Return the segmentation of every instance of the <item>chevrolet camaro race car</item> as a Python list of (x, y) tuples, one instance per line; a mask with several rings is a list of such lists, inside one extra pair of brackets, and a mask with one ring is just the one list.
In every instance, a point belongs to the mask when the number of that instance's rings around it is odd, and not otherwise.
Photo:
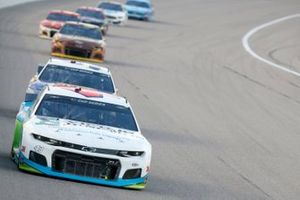
[(103, 35), (106, 35), (108, 30), (108, 23), (104, 14), (102, 10), (98, 8), (90, 7), (81, 7), (76, 10), (76, 11), (80, 16), (80, 20), (81, 22), (95, 25), (99, 27)]
[(32, 78), (30, 82), (26, 92), (25, 101), (34, 101), (38, 94), (47, 84), (56, 83), (63, 83), (92, 88), (106, 93), (112, 94), (116, 94), (117, 92), (112, 76), (110, 72), (107, 68), (94, 65), (87, 63), (70, 60), (61, 59), (55, 58), (50, 58), (46, 65), (39, 65), (37, 74)]
[(103, 11), (107, 19), (110, 24), (115, 24), (124, 25), (127, 21), (128, 20), (127, 13), (123, 5), (123, 4), (117, 2), (109, 1), (103, 1), (98, 4), (98, 8), (101, 8)]
[(73, 21), (78, 22), (79, 20), (79, 14), (75, 13), (75, 12), (59, 10), (54, 10), (50, 12), (49, 13), (46, 19), (41, 21), (40, 24), (39, 33), (40, 37), (45, 38), (52, 38), (59, 30), (64, 24), (67, 21)]
[(125, 5), (127, 11), (128, 17), (128, 18), (132, 18), (144, 20), (148, 20), (152, 19), (154, 11), (153, 7), (152, 6), (151, 1), (147, 0), (127, 0), (127, 1)]
[(86, 61), (97, 62), (104, 62), (105, 47), (105, 43), (100, 30), (98, 26), (83, 23), (79, 22), (67, 22), (53, 38), (52, 43), (51, 55), (53, 56)]
[(151, 156), (151, 144), (145, 139), (141, 133), (130, 105), (126, 99), (118, 96), (106, 94), (95, 90), (65, 84), (47, 85), (41, 92), (34, 103), (30, 102), (23, 102), (16, 118), (16, 127), (11, 152), (12, 159), (16, 163), (18, 168), (29, 172), (42, 174), (55, 177), (110, 186), (123, 187), (138, 189), (143, 189), (147, 181), (150, 168)]

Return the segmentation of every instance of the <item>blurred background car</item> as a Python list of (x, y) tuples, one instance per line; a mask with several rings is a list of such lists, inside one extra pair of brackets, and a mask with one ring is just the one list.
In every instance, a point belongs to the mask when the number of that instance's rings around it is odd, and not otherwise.
[(107, 19), (110, 24), (119, 24), (124, 25), (126, 22), (128, 18), (127, 16), (127, 12), (123, 4), (117, 2), (103, 1), (104, 2), (100, 2), (97, 7), (102, 9)]
[(52, 43), (51, 55), (54, 56), (87, 61), (96, 62), (103, 62), (104, 60), (105, 48), (105, 44), (104, 39), (100, 30), (98, 26), (93, 25), (79, 22), (67, 22), (53, 38)]
[(42, 20), (40, 23), (39, 33), (40, 37), (45, 38), (52, 38), (59, 30), (64, 24), (65, 22), (70, 21), (78, 22), (79, 20), (79, 14), (78, 14), (74, 12), (63, 10), (53, 10), (52, 12), (51, 10), (46, 18), (47, 19)]
[(106, 35), (108, 30), (108, 23), (104, 14), (102, 10), (98, 8), (90, 7), (81, 7), (76, 10), (76, 11), (80, 16), (80, 21), (86, 23), (95, 25), (100, 27), (100, 31), (101, 30), (103, 35)]
[(151, 1), (147, 0), (127, 0), (125, 7), (127, 11), (128, 18), (131, 18), (144, 20), (148, 20), (152, 19), (154, 11)]

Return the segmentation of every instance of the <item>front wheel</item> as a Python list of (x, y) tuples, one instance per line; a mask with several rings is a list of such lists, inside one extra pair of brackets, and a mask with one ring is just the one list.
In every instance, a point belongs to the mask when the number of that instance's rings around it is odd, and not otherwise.
[(14, 150), (13, 145), (11, 148), (10, 157), (13, 162), (18, 165), (19, 161), (18, 163), (18, 158)]

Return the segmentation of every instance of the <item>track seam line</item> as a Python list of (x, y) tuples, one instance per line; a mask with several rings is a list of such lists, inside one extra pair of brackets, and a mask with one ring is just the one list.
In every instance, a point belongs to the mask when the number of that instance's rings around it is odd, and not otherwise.
[(221, 162), (240, 177), (240, 178), (259, 191), (270, 199), (274, 200), (274, 198), (261, 187), (246, 176), (238, 170), (236, 169), (222, 158), (223, 157), (217, 156), (217, 159)]

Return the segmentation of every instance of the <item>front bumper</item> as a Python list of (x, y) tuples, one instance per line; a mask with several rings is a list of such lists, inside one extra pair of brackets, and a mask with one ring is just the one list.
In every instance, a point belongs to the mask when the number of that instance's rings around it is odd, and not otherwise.
[[(90, 151), (82, 150), (82, 147), (73, 149), (75, 144), (68, 146), (59, 146), (47, 143), (35, 138), (33, 134), (23, 134), (22, 142), (15, 152), (17, 156), (16, 161), (18, 164), (20, 169), (34, 173), (42, 174), (55, 177), (79, 181), (110, 186), (121, 187), (129, 187), (135, 189), (144, 189), (148, 178), (150, 162), (150, 154), (145, 154), (141, 156), (133, 157), (121, 157), (115, 154), (107, 153), (94, 153)], [(135, 170), (140, 168), (140, 173), (136, 174), (129, 173), (127, 172)]]
[(120, 25), (125, 25), (126, 21), (127, 21), (127, 17), (118, 17), (110, 16), (106, 16), (107, 20), (109, 24)]
[(85, 182), (96, 184), (111, 186), (118, 187), (122, 187), (136, 189), (143, 189), (145, 188), (148, 176), (147, 175), (143, 177), (139, 178), (131, 179), (127, 179), (127, 180), (119, 178), (115, 180), (109, 180), (94, 178), (81, 176), (70, 174), (53, 171), (52, 168), (43, 166), (36, 163), (28, 159), (20, 152), (19, 155), (19, 169), (27, 171), (33, 173), (37, 173), (60, 178)]
[(40, 37), (43, 38), (50, 39), (59, 31), (56, 29), (50, 28), (40, 25), (39, 34)]
[(108, 25), (104, 25), (100, 27), (100, 30), (104, 36), (107, 35), (108, 29)]
[(147, 15), (140, 13), (132, 12), (128, 12), (128, 18), (143, 19), (147, 19), (148, 18)]
[[(69, 59), (73, 59), (78, 60), (91, 62), (100, 63), (104, 61), (104, 57), (105, 51), (104, 49), (100, 50), (90, 50), (89, 53), (86, 53), (87, 51), (84, 49), (74, 49), (69, 47), (68, 49), (70, 50), (66, 51), (66, 47), (60, 43), (59, 44), (53, 43), (52, 46), (51, 55), (56, 57), (60, 57)], [(79, 51), (85, 52), (85, 53), (77, 53), (73, 54), (71, 53), (72, 51), (77, 52), (81, 52)], [(82, 56), (81, 54), (82, 54), (84, 55)]]
[(127, 12), (128, 18), (133, 19), (149, 20), (152, 19), (153, 13), (151, 12), (140, 12), (133, 10), (128, 10)]

